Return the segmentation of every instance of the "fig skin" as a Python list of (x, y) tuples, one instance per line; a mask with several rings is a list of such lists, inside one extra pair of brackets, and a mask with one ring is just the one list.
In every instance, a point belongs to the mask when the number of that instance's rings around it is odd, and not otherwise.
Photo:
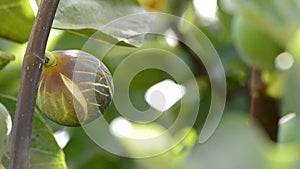
[(236, 16), (233, 21), (232, 30), (232, 39), (235, 46), (240, 54), (249, 64), (254, 66), (262, 70), (274, 70), (275, 68), (274, 61), (277, 55), (285, 51), (269, 36), (249, 20), (242, 16)]
[(66, 126), (79, 126), (91, 122), (103, 114), (107, 109), (112, 101), (113, 93), (113, 85), (112, 76), (104, 64), (91, 54), (78, 50), (61, 50), (59, 51), (54, 51), (47, 53), (44, 68), (41, 75), (39, 87), (38, 89), (37, 104), (43, 113), (51, 120), (59, 124)]

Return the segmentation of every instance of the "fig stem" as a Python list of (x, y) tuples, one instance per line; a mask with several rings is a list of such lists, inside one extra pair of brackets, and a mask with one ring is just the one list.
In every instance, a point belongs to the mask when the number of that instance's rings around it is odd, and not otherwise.
[[(55, 15), (59, 0), (43, 0), (40, 5), (30, 36), (24, 58), (22, 70), (21, 81), (18, 97), (18, 100), (14, 119), (14, 123), (11, 143), (10, 154), (9, 169), (29, 169), (29, 153), (32, 129), (32, 124), (36, 102), (36, 99), (39, 81), (43, 66), (43, 60), (45, 60), (45, 50), (53, 20)], [(41, 58), (35, 57), (37, 56)]]
[(46, 59), (45, 57), (45, 61), (44, 66), (47, 67), (51, 66), (51, 65), (55, 64), (56, 60), (55, 62), (56, 59), (54, 55), (50, 52), (46, 52), (45, 55)]

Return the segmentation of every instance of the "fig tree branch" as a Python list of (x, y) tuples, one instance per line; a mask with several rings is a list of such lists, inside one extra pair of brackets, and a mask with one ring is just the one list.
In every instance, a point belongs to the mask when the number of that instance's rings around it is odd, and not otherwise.
[(30, 144), (32, 129), (32, 123), (35, 106), (36, 102), (36, 98), (39, 80), (43, 65), (45, 49), (49, 34), (55, 14), (59, 1), (60, 0), (43, 0), (39, 8), (31, 33), (26, 51), (24, 57), (23, 65), (22, 69), (21, 82), (19, 91), (18, 96), (18, 100), (14, 119), (14, 123), (12, 135), (12, 139), (10, 152), (10, 156), (9, 169), (29, 169), (29, 154)]
[(263, 81), (261, 75), (262, 77), (261, 71), (255, 68), (252, 68), (251, 77), (250, 92), (251, 90), (251, 103), (250, 110), (252, 119), (262, 128), (272, 141), (277, 142), (278, 132), (278, 122), (280, 117), (280, 113), (279, 101), (276, 99), (270, 97), (266, 94), (266, 90), (267, 86), (266, 85)]

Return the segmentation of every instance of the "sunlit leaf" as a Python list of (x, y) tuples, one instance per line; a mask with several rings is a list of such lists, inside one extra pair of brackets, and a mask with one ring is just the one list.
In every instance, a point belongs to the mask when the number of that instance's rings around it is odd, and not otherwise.
[(174, 140), (177, 140), (175, 141), (182, 140), (173, 148), (172, 148), (171, 152), (174, 156), (173, 155), (173, 159), (176, 163), (181, 162), (188, 156), (195, 144), (198, 138), (196, 137), (198, 136), (196, 131), (195, 129), (183, 128), (176, 134)]
[(2, 0), (0, 3), (0, 16), (1, 20), (0, 29), (0, 37), (1, 37), (18, 42), (26, 42), (28, 39), (30, 34), (34, 19), (34, 16), (29, 3), (29, 0)]
[[(118, 138), (120, 142), (128, 151), (132, 156), (137, 157), (147, 157), (149, 156), (156, 155), (163, 152), (169, 148), (172, 143), (171, 139), (171, 135), (168, 133), (164, 133), (165, 129), (160, 125), (156, 123), (143, 124), (135, 123), (131, 123), (132, 129), (128, 136), (127, 134), (126, 136), (124, 133), (118, 133), (114, 135), (120, 135)], [(121, 135), (124, 134), (125, 136)]]
[(26, 44), (21, 44), (17, 43), (4, 39), (0, 39), (0, 51), (4, 51), (9, 54), (11, 54), (15, 56), (15, 60), (10, 62), (5, 67), (5, 68), (0, 71), (0, 84), (1, 94), (6, 94), (12, 96), (17, 96), (20, 83), (20, 79), (22, 66), (22, 62), (24, 54), (26, 48)]
[[(67, 167), (66, 166), (64, 154), (56, 142), (51, 129), (48, 126), (40, 115), (39, 113), (35, 112), (34, 116), (31, 142), (30, 155), (30, 169), (54, 169), (52, 168), (59, 169), (66, 169)], [(0, 102), (2, 102), (7, 108), (9, 112), (13, 115), (15, 111), (16, 103), (16, 99), (8, 96), (0, 95)]]
[[(135, 160), (138, 164), (147, 168), (151, 168), (177, 169), (181, 168), (181, 164), (189, 154), (197, 140), (197, 135), (195, 130), (188, 128), (184, 128), (177, 132), (174, 137), (168, 134), (163, 134), (167, 132), (163, 127), (156, 123), (140, 124), (135, 123), (131, 123), (132, 127), (132, 132), (127, 136), (119, 138), (120, 143), (125, 146), (125, 147), (133, 156), (140, 157), (146, 155), (150, 157), (137, 159)], [(174, 145), (173, 147), (169, 147), (170, 145)]]
[[(294, 143), (284, 144), (280, 144), (276, 146), (270, 146), (265, 153), (265, 157), (268, 159), (265, 161), (267, 165), (265, 166), (268, 166), (262, 169), (268, 168), (266, 169), (295, 169), (299, 168), (299, 159), (300, 155), (299, 148), (299, 142), (292, 142)], [(295, 166), (298, 164), (298, 167)]]
[(137, 46), (141, 45), (143, 38), (139, 36), (133, 37), (140, 34), (138, 33), (145, 32), (148, 28), (152, 17), (138, 15), (134, 17), (118, 19), (119, 18), (128, 15), (144, 12), (143, 8), (140, 7), (136, 0), (84, 0), (86, 1), (78, 0), (65, 0), (60, 2), (53, 25), (54, 28), (64, 29), (68, 29), (78, 34), (88, 36), (98, 40), (109, 42), (114, 44), (119, 42), (124, 45), (126, 44), (130, 45)]

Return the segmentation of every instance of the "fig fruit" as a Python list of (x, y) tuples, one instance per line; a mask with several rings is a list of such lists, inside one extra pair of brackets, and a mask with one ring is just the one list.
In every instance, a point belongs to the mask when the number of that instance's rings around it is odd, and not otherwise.
[(67, 126), (77, 126), (89, 123), (103, 114), (107, 109), (112, 101), (113, 93), (113, 83), (111, 74), (104, 64), (91, 54), (78, 50), (63, 50), (59, 51), (46, 52), (46, 59), (43, 71), (42, 72), (38, 89), (37, 104), (43, 113), (51, 120), (59, 124)]
[(257, 27), (252, 22), (241, 16), (238, 16), (234, 18), (232, 29), (233, 42), (238, 51), (245, 60), (251, 65), (253, 65), (262, 70), (271, 70), (275, 68), (274, 61), (277, 55), (284, 51), (282, 48), (270, 37)]

